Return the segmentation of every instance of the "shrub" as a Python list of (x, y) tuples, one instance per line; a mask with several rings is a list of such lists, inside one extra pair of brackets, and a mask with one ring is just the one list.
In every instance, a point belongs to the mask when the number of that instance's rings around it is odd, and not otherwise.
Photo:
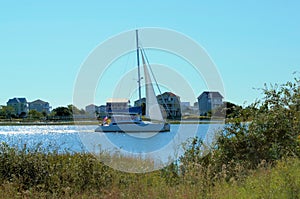
[(236, 122), (227, 125), (219, 134), (211, 151), (204, 156), (202, 150), (204, 146), (202, 140), (196, 139), (192, 141), (181, 159), (181, 168), (182, 174), (187, 175), (189, 171), (193, 171), (195, 167), (201, 168), (200, 171), (213, 183), (224, 180), (231, 181), (246, 177), (252, 169), (256, 169), (261, 162), (265, 162), (265, 165), (271, 165), (278, 160), (289, 157), (300, 157), (300, 143), (299, 139), (300, 131), (300, 81), (296, 78), (293, 83), (292, 81), (280, 86), (275, 85), (268, 88), (267, 86), (263, 89), (264, 98), (260, 101), (256, 102), (247, 108), (247, 117), (253, 119), (249, 123), (240, 122), (245, 120), (243, 111)]
[(262, 101), (254, 103), (251, 114), (252, 120), (250, 123), (235, 123), (226, 127), (224, 134), (221, 134), (217, 142), (218, 150), (221, 150), (222, 154), (221, 158), (225, 158), (224, 161), (228, 161), (232, 160), (239, 161), (247, 161), (251, 167), (255, 167), (263, 160), (270, 162), (286, 157), (299, 157), (300, 153), (299, 142), (296, 140), (300, 133), (300, 81), (296, 78), (294, 82), (289, 82), (281, 86), (274, 85), (269, 88), (267, 86), (263, 89), (264, 97)]

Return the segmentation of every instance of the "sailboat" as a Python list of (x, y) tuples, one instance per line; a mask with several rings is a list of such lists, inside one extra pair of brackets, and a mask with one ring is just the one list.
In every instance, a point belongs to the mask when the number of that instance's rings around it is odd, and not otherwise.
[[(146, 61), (145, 62), (144, 52), (139, 45), (138, 30), (136, 30), (136, 48), (138, 71), (138, 82), (139, 102), (140, 110), (136, 116), (131, 113), (125, 114), (116, 113), (111, 115), (111, 122), (107, 124), (102, 124), (98, 126), (95, 130), (97, 132), (123, 132), (127, 133), (142, 132), (140, 133), (147, 132), (166, 132), (170, 131), (170, 124), (165, 121), (159, 104), (158, 103), (153, 86), (151, 77), (148, 68), (149, 67)], [(141, 107), (141, 81), (142, 79), (140, 73), (140, 55), (141, 55), (143, 66), (145, 85), (146, 101), (145, 105), (146, 107), (145, 114), (145, 118), (147, 118), (147, 121), (143, 121), (141, 118), (142, 114)]]

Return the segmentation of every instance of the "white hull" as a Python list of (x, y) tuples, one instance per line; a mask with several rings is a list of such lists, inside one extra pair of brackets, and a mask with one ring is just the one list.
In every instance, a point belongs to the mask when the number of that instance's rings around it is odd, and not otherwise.
[(109, 125), (99, 125), (95, 130), (95, 132), (123, 132), (128, 133), (137, 132), (152, 132), (150, 133), (157, 132), (165, 132), (170, 131), (170, 125), (166, 123), (158, 123), (144, 122), (140, 121), (142, 122), (128, 122), (112, 123)]

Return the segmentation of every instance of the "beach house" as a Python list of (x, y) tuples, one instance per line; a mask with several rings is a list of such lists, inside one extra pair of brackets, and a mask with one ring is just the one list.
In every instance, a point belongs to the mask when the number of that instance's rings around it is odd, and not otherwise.
[(12, 107), (14, 111), (14, 112), (12, 113), (18, 117), (26, 117), (28, 113), (29, 109), (28, 108), (28, 103), (26, 99), (27, 98), (18, 98), (14, 97), (16, 98), (9, 99), (7, 103), (7, 106)]
[(223, 104), (223, 97), (219, 92), (215, 91), (205, 91), (197, 98), (198, 100), (199, 112), (200, 116), (207, 116), (209, 112), (210, 112)]

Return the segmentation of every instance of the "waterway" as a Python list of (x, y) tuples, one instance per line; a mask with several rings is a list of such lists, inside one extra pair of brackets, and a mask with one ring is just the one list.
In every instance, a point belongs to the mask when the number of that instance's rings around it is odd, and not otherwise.
[(147, 157), (165, 163), (176, 160), (183, 154), (185, 144), (191, 139), (197, 136), (205, 141), (209, 144), (215, 136), (216, 132), (221, 130), (224, 124), (210, 123), (212, 124), (171, 124), (171, 132), (158, 133), (152, 134), (136, 133), (132, 134), (122, 133), (106, 133), (94, 132), (94, 129), (98, 126), (92, 125), (40, 125), (18, 126), (0, 126), (0, 141), (4, 142), (13, 147), (16, 147), (21, 149), (25, 146), (29, 149), (35, 150), (38, 148), (47, 152), (55, 151), (59, 153), (70, 153), (81, 152), (97, 154), (102, 152), (117, 153), (127, 156), (132, 156)]

